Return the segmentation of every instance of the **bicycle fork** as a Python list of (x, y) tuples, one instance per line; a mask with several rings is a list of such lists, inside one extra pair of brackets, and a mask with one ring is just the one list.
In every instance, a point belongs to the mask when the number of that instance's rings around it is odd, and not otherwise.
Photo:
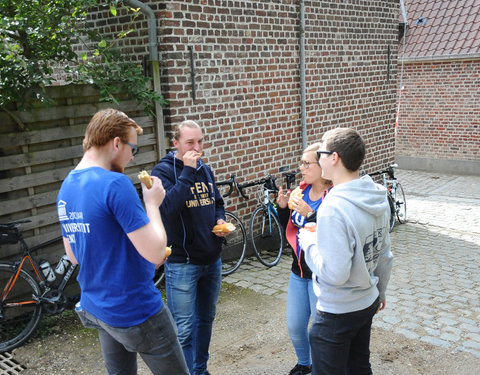
[[(267, 205), (265, 208), (266, 211), (262, 218), (262, 227), (261, 234), (262, 238), (264, 238), (272, 236), (272, 231), (273, 233), (272, 226), (272, 220), (271, 216), (273, 213), (272, 214), (272, 209), (270, 205)], [(265, 228), (266, 222), (268, 219), (268, 231), (269, 232), (265, 233)]]

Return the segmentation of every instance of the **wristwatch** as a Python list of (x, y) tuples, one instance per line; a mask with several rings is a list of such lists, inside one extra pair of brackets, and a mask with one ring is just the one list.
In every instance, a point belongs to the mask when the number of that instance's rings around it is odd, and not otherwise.
[(314, 210), (315, 211), (310, 211), (306, 216), (306, 221), (309, 222), (316, 222), (316, 216), (317, 212)]

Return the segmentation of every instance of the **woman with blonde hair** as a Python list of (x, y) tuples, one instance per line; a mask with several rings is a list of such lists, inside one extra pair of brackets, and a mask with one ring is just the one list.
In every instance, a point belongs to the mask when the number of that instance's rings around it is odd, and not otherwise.
[[(298, 362), (294, 368), (290, 371), (289, 375), (301, 375), (310, 374), (312, 366), (308, 333), (308, 328), (310, 317), (316, 310), (316, 297), (313, 290), (312, 274), (305, 261), (304, 253), (298, 242), (298, 230), (310, 222), (316, 223), (316, 212), (332, 185), (331, 181), (322, 178), (322, 170), (318, 162), (318, 157), (316, 151), (320, 149), (321, 143), (314, 143), (305, 149), (302, 155), (300, 166), (300, 171), (302, 175), (302, 180), (299, 187), (302, 195), (293, 194), (290, 200), (291, 191), (284, 194), (281, 188), (277, 199), (278, 209), (280, 220), (286, 229), (286, 237), (292, 248), (292, 254), (293, 258), (288, 288), (287, 311), (287, 324), (289, 335), (296, 352)], [(291, 210), (287, 207), (290, 202)]]

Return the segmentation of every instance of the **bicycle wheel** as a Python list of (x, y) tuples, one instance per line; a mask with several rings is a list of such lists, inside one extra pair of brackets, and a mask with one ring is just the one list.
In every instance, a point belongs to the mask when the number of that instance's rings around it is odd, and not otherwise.
[(154, 280), (154, 285), (158, 288), (159, 288), (163, 285), (165, 278), (164, 267), (163, 263), (159, 268), (155, 270)]
[(0, 352), (10, 351), (24, 343), (34, 331), (39, 323), (42, 313), (42, 305), (33, 299), (41, 294), (39, 285), (29, 273), (22, 269), (18, 277), (10, 291), (4, 299), (4, 290), (7, 283), (15, 273), (15, 268), (12, 264), (2, 263), (0, 267)]
[(226, 221), (236, 226), (236, 230), (222, 238), (222, 250), (221, 254), (222, 262), (222, 276), (226, 276), (231, 274), (239, 268), (245, 256), (247, 237), (244, 226), (240, 219), (233, 213), (226, 211), (225, 213), (226, 217)]
[(392, 232), (394, 228), (395, 224), (396, 213), (394, 200), (393, 199), (390, 193), (388, 193), (387, 196), (390, 209), (390, 228), (389, 232)]
[(395, 201), (396, 215), (400, 224), (402, 224), (406, 222), (407, 209), (406, 208), (406, 201), (404, 191), (402, 185), (398, 182), (396, 186)]
[(254, 211), (250, 220), (250, 237), (256, 257), (264, 265), (268, 267), (275, 266), (279, 261), (282, 253), (283, 245), (282, 227), (277, 218), (272, 212), (268, 212), (267, 207), (261, 206)]

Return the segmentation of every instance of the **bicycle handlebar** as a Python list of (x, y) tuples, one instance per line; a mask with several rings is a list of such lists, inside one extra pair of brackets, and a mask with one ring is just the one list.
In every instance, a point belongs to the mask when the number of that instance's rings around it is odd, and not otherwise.
[(237, 182), (237, 188), (243, 198), (248, 199), (249, 199), (242, 190), (242, 189), (254, 186), (260, 185), (264, 185), (264, 190), (269, 190), (273, 192), (278, 192), (278, 188), (275, 183), (276, 178), (271, 175), (268, 175), (268, 177), (257, 180), (258, 181), (249, 182), (242, 184), (238, 184)]
[(394, 169), (398, 167), (398, 164), (392, 164), (386, 169), (381, 171), (369, 173), (367, 174), (372, 177), (377, 175), (388, 174), (388, 175), (391, 179), (395, 179), (394, 174)]
[(31, 222), (31, 220), (27, 220), (29, 219), (25, 220), (21, 220), (8, 223), (0, 223), (0, 229), (10, 229), (15, 228), (20, 224), (27, 223)]
[(290, 190), (291, 185), (295, 183), (295, 178), (297, 173), (295, 172), (286, 172), (282, 174), (285, 178), (286, 180), (287, 190)]
[(227, 186), (228, 184), (229, 188), (228, 191), (224, 194), (222, 194), (222, 197), (227, 197), (231, 195), (233, 191), (233, 187), (237, 188), (237, 183), (235, 180), (235, 174), (231, 174), (231, 175), (230, 179), (218, 182), (216, 182), (217, 187), (220, 186)]
[[(243, 189), (254, 186), (264, 185), (264, 189), (269, 190), (273, 192), (278, 192), (279, 190), (275, 183), (276, 179), (273, 175), (269, 175), (265, 178), (260, 179), (255, 181), (243, 183), (238, 183), (235, 178), (235, 174), (231, 174), (230, 178), (227, 180), (216, 182), (216, 186), (229, 186), (228, 191), (221, 196), (226, 197), (230, 196), (235, 188), (244, 199), (248, 200), (250, 198), (244, 193)], [(290, 189), (290, 187), (295, 181), (296, 172), (286, 172), (281, 174), (286, 178), (287, 189)]]

